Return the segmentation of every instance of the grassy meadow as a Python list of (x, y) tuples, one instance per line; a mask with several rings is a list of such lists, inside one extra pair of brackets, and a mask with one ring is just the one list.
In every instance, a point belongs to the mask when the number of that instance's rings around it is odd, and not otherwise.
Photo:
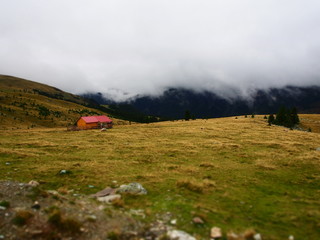
[[(21, 130), (0, 130), (0, 179), (27, 182), (31, 180), (40, 181), (44, 189), (73, 189), (78, 193), (87, 194), (96, 192), (108, 186), (132, 182), (140, 182), (148, 191), (148, 195), (133, 197), (125, 196), (122, 209), (143, 209), (148, 216), (142, 221), (150, 221), (165, 215), (169, 211), (172, 219), (177, 219), (177, 228), (188, 232), (199, 238), (208, 239), (210, 228), (214, 226), (222, 227), (224, 233), (232, 231), (239, 233), (251, 228), (262, 234), (263, 239), (288, 239), (289, 234), (298, 239), (320, 239), (320, 151), (315, 150), (320, 146), (320, 133), (291, 130), (277, 126), (268, 126), (262, 115), (254, 118), (235, 117), (203, 120), (166, 122), (149, 124), (137, 124), (118, 126), (105, 132), (97, 130), (69, 132), (61, 128), (52, 128)], [(191, 219), (198, 216), (206, 222), (202, 225), (195, 225)], [(71, 174), (62, 176), (58, 174), (61, 169), (71, 170)]]

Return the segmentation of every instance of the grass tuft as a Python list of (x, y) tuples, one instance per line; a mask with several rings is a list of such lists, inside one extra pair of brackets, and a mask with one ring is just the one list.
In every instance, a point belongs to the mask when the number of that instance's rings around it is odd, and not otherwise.
[(199, 183), (193, 180), (178, 180), (176, 184), (178, 188), (183, 188), (193, 192), (199, 193), (203, 193), (205, 189), (205, 185), (203, 183)]
[(51, 213), (48, 218), (48, 223), (62, 231), (73, 233), (79, 233), (81, 225), (77, 220), (69, 218), (64, 218), (62, 215), (62, 214), (59, 209), (55, 208), (54, 207)]
[(119, 240), (121, 239), (121, 235), (120, 231), (115, 230), (110, 232), (107, 234), (107, 239), (112, 240)]
[(34, 214), (26, 210), (18, 210), (15, 215), (15, 216), (12, 220), (12, 222), (13, 224), (18, 226), (22, 226), (26, 224), (27, 224), (28, 220), (32, 218), (34, 215)]
[(26, 196), (28, 196), (30, 198), (32, 198), (30, 199), (34, 201), (36, 200), (40, 197), (41, 197), (45, 198), (49, 196), (47, 192), (43, 190), (38, 187), (33, 187), (30, 194)]

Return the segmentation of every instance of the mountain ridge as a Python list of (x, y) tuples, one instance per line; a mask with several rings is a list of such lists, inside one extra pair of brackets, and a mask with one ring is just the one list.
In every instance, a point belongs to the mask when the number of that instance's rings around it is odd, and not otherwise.
[(115, 102), (110, 99), (104, 99), (102, 93), (93, 94), (88, 93), (83, 95), (94, 100), (101, 104), (119, 105), (126, 104), (143, 113), (148, 115), (157, 116), (173, 119), (180, 119), (184, 117), (185, 111), (190, 111), (196, 118), (225, 117), (237, 115), (258, 114), (267, 114), (276, 113), (281, 106), (292, 107), (296, 107), (300, 113), (320, 113), (320, 86), (314, 86), (302, 87), (294, 86), (286, 86), (282, 88), (271, 88), (266, 90), (258, 89), (246, 98), (238, 96), (231, 98), (225, 98), (215, 93), (208, 91), (196, 92), (191, 89), (181, 88), (169, 88), (163, 92), (161, 96), (137, 96), (122, 102)]

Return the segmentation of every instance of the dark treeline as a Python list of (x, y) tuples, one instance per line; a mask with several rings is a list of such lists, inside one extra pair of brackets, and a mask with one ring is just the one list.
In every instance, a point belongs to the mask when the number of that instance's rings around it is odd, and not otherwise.
[(283, 126), (290, 128), (292, 128), (298, 124), (299, 124), (300, 121), (297, 113), (297, 109), (294, 107), (290, 109), (285, 108), (287, 107), (282, 106), (278, 111), (275, 117), (274, 116), (273, 114), (269, 115), (268, 120), (269, 125), (273, 124)]

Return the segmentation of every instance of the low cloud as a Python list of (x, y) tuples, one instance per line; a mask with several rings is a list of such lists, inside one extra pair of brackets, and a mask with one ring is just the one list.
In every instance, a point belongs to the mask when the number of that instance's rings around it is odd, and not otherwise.
[(26, 1), (20, 0), (2, 1), (0, 12), (0, 73), (17, 76), (49, 84), (74, 93), (80, 93), (89, 91), (106, 93), (116, 99), (124, 99), (139, 94), (159, 95), (167, 87), (179, 87), (190, 88), (196, 91), (210, 90), (226, 96), (237, 94), (246, 97), (253, 89), (260, 88), (281, 87), (287, 85), (320, 85), (320, 28), (319, 1), (311, 0), (304, 2), (299, 0), (267, 1), (245, 0), (241, 1), (231, 0), (158, 0), (154, 1), (142, 0), (134, 1), (126, 0), (94, 1), (74, 0), (64, 1), (60, 0), (45, 2), (34, 0)]

